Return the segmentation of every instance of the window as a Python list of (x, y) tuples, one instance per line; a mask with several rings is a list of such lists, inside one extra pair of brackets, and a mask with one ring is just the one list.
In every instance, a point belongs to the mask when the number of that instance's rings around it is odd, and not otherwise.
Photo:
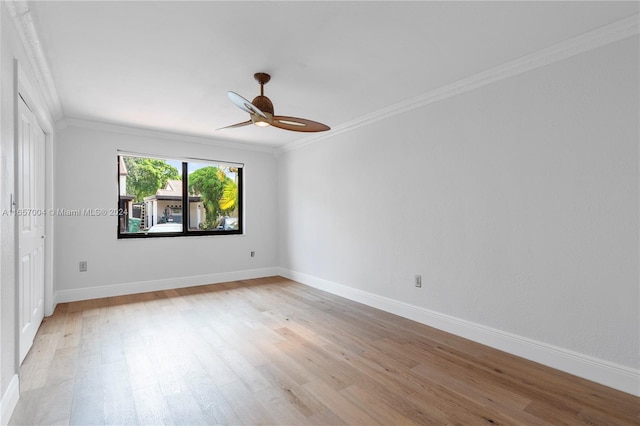
[(118, 168), (118, 238), (140, 238), (177, 236), (243, 234), (242, 208), (242, 164), (203, 160), (188, 160), (151, 157), (133, 154), (119, 153), (117, 160)]

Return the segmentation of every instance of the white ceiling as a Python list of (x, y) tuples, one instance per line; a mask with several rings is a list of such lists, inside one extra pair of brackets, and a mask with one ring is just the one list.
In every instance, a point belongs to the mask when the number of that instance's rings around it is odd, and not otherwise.
[(216, 131), (221, 127), (249, 119), (227, 99), (226, 92), (232, 89), (250, 100), (260, 92), (252, 74), (259, 71), (271, 73), (272, 77), (264, 92), (273, 101), (276, 114), (304, 117), (335, 127), (371, 113), (637, 13), (639, 2), (328, 2), (109, 1), (27, 2), (66, 117), (84, 119), (276, 147), (304, 138), (307, 134), (254, 126)]

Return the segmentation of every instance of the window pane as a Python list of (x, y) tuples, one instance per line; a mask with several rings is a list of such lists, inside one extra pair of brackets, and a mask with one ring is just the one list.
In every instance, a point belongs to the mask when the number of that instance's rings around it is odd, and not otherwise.
[(169, 160), (128, 156), (119, 156), (119, 201), (120, 215), (119, 230), (120, 234), (174, 233), (183, 231), (182, 182), (181, 163)]
[(219, 164), (190, 162), (188, 166), (189, 214), (189, 231), (207, 231), (211, 232), (232, 231), (237, 231), (239, 227), (239, 168), (232, 166)]
[(118, 231), (119, 238), (182, 235), (241, 234), (243, 229), (242, 220), (242, 164), (203, 160), (188, 161), (146, 157), (128, 154), (118, 155), (119, 193), (118, 201), (120, 212)]

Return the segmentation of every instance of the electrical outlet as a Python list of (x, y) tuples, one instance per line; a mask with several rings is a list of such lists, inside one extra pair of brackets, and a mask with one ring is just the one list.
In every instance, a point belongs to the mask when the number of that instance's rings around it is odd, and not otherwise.
[(87, 261), (80, 261), (79, 264), (79, 272), (86, 272), (87, 270)]
[(415, 287), (421, 288), (422, 284), (421, 279), (421, 275), (415, 275)]
[(251, 251), (250, 253), (251, 257), (255, 257), (255, 251)]

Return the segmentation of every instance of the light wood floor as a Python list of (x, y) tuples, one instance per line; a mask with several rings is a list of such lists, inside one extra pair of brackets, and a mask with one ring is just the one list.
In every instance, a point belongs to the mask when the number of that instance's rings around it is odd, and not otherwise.
[(281, 425), (398, 424), (636, 424), (640, 424), (640, 399), (506, 354), (405, 319), (277, 277), (63, 304), (44, 322), (20, 371), (22, 396), (10, 424), (180, 424), (277, 424)]

